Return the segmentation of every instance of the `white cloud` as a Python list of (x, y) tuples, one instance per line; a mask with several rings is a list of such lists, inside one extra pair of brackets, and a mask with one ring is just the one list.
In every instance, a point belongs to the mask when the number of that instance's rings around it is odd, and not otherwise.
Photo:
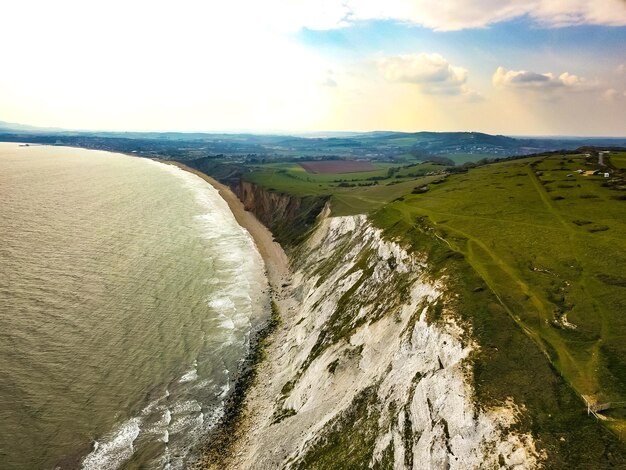
[(626, 24), (626, 4), (621, 0), (541, 0), (534, 2), (529, 2), (528, 14), (542, 25), (557, 27), (587, 24), (615, 26), (622, 26)]
[(334, 88), (338, 86), (334, 70), (330, 69), (326, 70), (324, 78), (320, 81), (320, 85), (323, 87)]
[(613, 102), (620, 101), (626, 98), (626, 91), (621, 92), (613, 88), (609, 88), (604, 91), (602, 96), (606, 101)]
[(626, 73), (626, 64), (621, 64), (616, 67), (616, 71), (618, 74), (622, 74)]
[(508, 70), (502, 67), (498, 67), (492, 78), (492, 82), (497, 88), (515, 90), (523, 90), (550, 93), (564, 91), (590, 91), (598, 89), (598, 84), (567, 72), (562, 73), (558, 76), (552, 73), (539, 73), (523, 70)]
[(319, 8), (311, 7), (319, 4), (319, 0), (294, 0), (288, 3), (292, 9), (291, 18), (303, 20), (301, 26), (316, 29), (329, 29), (341, 27), (360, 20), (389, 19), (412, 23), (436, 30), (443, 31), (485, 27), (489, 25), (523, 16), (527, 16), (540, 25), (546, 27), (561, 27), (586, 24), (616, 26), (626, 25), (626, 3), (622, 0), (459, 0), (388, 0), (384, 2), (377, 0), (324, 0)]
[[(0, 111), (6, 120), (22, 121), (40, 125), (57, 124), (73, 128), (188, 129), (274, 128), (281, 127), (307, 128), (324, 116), (328, 107), (327, 97), (317, 83), (330, 64), (328, 59), (292, 40), (288, 34), (295, 28), (290, 19), (277, 19), (277, 0), (267, 0), (275, 4), (269, 11), (262, 3), (236, 0), (229, 2), (207, 2), (200, 0), (182, 0), (177, 4), (160, 0), (95, 0), (91, 2), (76, 0), (21, 0), (3, 5), (0, 44), (11, 44), (3, 49), (3, 67), (0, 76)], [(320, 18), (315, 24), (325, 26)], [(23, 28), (28, 23), (29, 33)]]
[(422, 53), (420, 54), (388, 56), (377, 59), (377, 65), (380, 72), (387, 81), (399, 83), (408, 83), (418, 85), (421, 91), (426, 94), (437, 95), (463, 95), (475, 99), (480, 95), (466, 85), (468, 73), (466, 69), (450, 64), (442, 55), (434, 53), (430, 54)]

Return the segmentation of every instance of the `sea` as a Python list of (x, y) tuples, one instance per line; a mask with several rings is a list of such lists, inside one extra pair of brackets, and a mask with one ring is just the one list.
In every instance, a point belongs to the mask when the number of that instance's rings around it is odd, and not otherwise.
[(268, 288), (262, 260), (248, 232), (238, 225), (227, 205), (215, 189), (199, 177), (174, 166), (147, 159), (106, 152), (64, 147), (0, 143), (0, 468), (4, 470), (61, 469), (183, 469), (195, 459), (200, 445), (224, 413), (224, 404), (249, 349), (251, 336), (260, 326), (268, 308)]

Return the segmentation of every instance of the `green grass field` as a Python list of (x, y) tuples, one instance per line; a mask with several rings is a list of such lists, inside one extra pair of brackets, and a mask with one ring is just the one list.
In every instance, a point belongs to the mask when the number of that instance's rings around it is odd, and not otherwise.
[[(581, 156), (554, 157), (532, 158), (482, 166), (460, 175), (453, 175), (424, 194), (405, 196), (403, 200), (390, 203), (382, 210), (414, 223), (426, 223), (452, 248), (462, 254), (496, 294), (509, 314), (546, 353), (556, 367), (577, 392), (601, 403), (626, 401), (626, 216), (625, 191), (610, 188), (603, 176), (581, 176), (575, 170), (596, 169)], [(614, 412), (616, 417), (606, 424), (624, 435), (626, 421)]]
[(455, 154), (448, 154), (442, 155), (451, 159), (457, 165), (462, 165), (469, 162), (477, 162), (483, 159), (492, 159), (497, 156), (492, 154), (468, 153), (457, 153)]
[[(377, 163), (378, 170), (365, 172), (334, 174), (314, 174), (306, 172), (299, 164), (286, 163), (257, 165), (251, 173), (246, 174), (246, 179), (270, 190), (300, 196), (322, 196), (331, 195), (331, 207), (333, 215), (349, 215), (363, 213), (368, 213), (381, 207), (385, 204), (412, 191), (415, 187), (422, 186), (443, 177), (429, 173), (442, 171), (446, 167), (428, 163), (411, 165), (407, 167), (389, 163)], [(381, 178), (376, 181), (371, 178)], [(389, 175), (390, 168), (393, 173)]]
[(387, 175), (389, 168), (398, 167), (398, 165), (387, 163), (377, 163), (378, 170), (373, 171), (352, 173), (322, 174), (309, 173), (297, 163), (277, 163), (253, 166), (251, 173), (246, 175), (246, 179), (267, 188), (271, 188), (277, 191), (297, 195), (316, 195), (327, 194), (339, 185), (339, 181), (346, 181), (350, 183), (373, 183), (368, 178), (378, 177), (383, 178)]
[(625, 170), (626, 168), (626, 152), (611, 152), (609, 156), (609, 160), (611, 165), (617, 169)]

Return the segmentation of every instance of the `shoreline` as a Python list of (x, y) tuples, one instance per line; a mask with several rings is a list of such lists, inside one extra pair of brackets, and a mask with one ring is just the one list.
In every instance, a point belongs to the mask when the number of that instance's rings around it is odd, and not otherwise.
[(169, 164), (196, 175), (208, 183), (217, 190), (219, 194), (229, 207), (239, 225), (245, 229), (251, 236), (264, 262), (266, 272), (270, 286), (274, 292), (278, 292), (282, 284), (289, 276), (289, 260), (282, 247), (278, 242), (274, 241), (273, 235), (270, 230), (257, 219), (255, 215), (245, 209), (243, 204), (230, 188), (211, 177), (178, 161), (166, 160), (154, 158), (152, 160), (165, 164)]
[(187, 463), (189, 468), (199, 470), (231, 468), (247, 438), (247, 432), (253, 424), (254, 411), (249, 408), (251, 395), (259, 383), (268, 379), (263, 372), (267, 363), (268, 352), (273, 349), (271, 342), (276, 330), (280, 329), (281, 313), (285, 314), (292, 309), (293, 299), (285, 287), (291, 280), (291, 275), (288, 257), (279, 243), (275, 241), (272, 232), (251, 212), (246, 210), (243, 203), (228, 186), (197, 170), (177, 161), (143, 157), (125, 152), (90, 149), (82, 147), (68, 147), (75, 149), (108, 153), (143, 159), (174, 166), (182, 170), (197, 176), (213, 187), (227, 204), (238, 225), (248, 232), (263, 261), (264, 271), (268, 284), (269, 311), (264, 311), (258, 319), (258, 326), (251, 331), (249, 342), (249, 348), (233, 378), (234, 386), (224, 402), (224, 415), (203, 437), (193, 444)]
[(220, 421), (199, 444), (196, 458), (190, 462), (190, 468), (196, 470), (217, 470), (236, 468), (237, 462), (248, 443), (248, 433), (254, 426), (255, 411), (251, 410), (249, 405), (257, 400), (259, 381), (263, 382), (272, 381), (267, 375), (267, 360), (274, 352), (273, 339), (280, 329), (284, 316), (289, 314), (295, 307), (294, 299), (286, 286), (292, 281), (288, 258), (280, 244), (275, 241), (270, 230), (264, 225), (250, 212), (245, 209), (243, 204), (230, 188), (211, 177), (180, 162), (157, 159), (152, 159), (160, 163), (173, 165), (198, 176), (215, 188), (228, 205), (236, 220), (251, 236), (264, 262), (269, 288), (270, 312), (258, 331), (250, 339), (250, 349), (241, 368), (238, 372), (233, 391), (225, 403), (224, 415)]
[[(235, 385), (224, 402), (225, 415), (208, 434), (209, 438), (218, 433), (226, 436), (243, 427), (246, 396), (255, 379), (258, 364), (263, 360), (263, 351), (267, 336), (276, 328), (277, 322), (274, 300), (281, 285), (289, 274), (289, 260), (282, 248), (274, 239), (270, 230), (266, 227), (250, 212), (245, 210), (244, 205), (230, 188), (207, 175), (178, 162), (140, 157), (119, 152), (94, 150), (99, 153), (145, 159), (146, 163), (155, 162), (176, 166), (181, 170), (199, 177), (217, 191), (222, 200), (226, 202), (238, 225), (249, 234), (263, 262), (263, 266), (259, 272), (258, 258), (250, 251), (249, 255), (256, 261), (255, 278), (265, 275), (266, 285), (261, 287), (265, 291), (255, 303), (258, 308), (254, 308), (252, 320), (253, 326), (249, 339), (249, 351), (242, 354), (240, 358), (239, 367), (232, 368), (231, 387)], [(203, 461), (207, 452), (207, 441), (204, 437), (189, 439), (194, 435), (185, 433), (184, 439), (188, 442), (186, 462)], [(59, 461), (71, 466), (77, 466), (96, 450), (90, 442), (89, 445), (63, 457)], [(67, 149), (77, 150), (89, 158), (94, 149), (86, 149), (79, 147), (68, 147)], [(9, 148), (18, 147), (19, 143), (8, 142)], [(42, 145), (37, 147), (53, 150), (54, 146)], [(59, 148), (60, 153), (66, 153), (64, 149)], [(112, 427), (112, 434), (118, 432)], [(135, 450), (131, 459), (135, 459)], [(233, 444), (229, 441), (228, 449)], [(223, 438), (220, 443), (225, 443)]]

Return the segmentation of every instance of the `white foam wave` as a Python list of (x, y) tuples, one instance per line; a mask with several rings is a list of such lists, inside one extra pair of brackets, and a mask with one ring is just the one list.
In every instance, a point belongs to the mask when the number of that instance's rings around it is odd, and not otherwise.
[(227, 383), (220, 388), (220, 392), (218, 395), (219, 398), (224, 398), (230, 389), (230, 387), (229, 383)]
[(233, 320), (229, 318), (225, 318), (220, 322), (219, 326), (222, 328), (224, 328), (230, 330), (234, 330), (235, 328), (235, 324)]
[(116, 469), (124, 462), (131, 457), (134, 451), (133, 443), (139, 434), (140, 430), (140, 418), (132, 418), (121, 425), (117, 431), (105, 441), (94, 446), (94, 450), (83, 459), (82, 468), (86, 470), (101, 470)]
[(183, 431), (186, 435), (193, 434), (202, 429), (203, 421), (203, 414), (202, 413), (195, 415), (182, 417), (173, 422), (170, 428), (170, 433), (175, 434), (179, 433)]
[(187, 401), (182, 401), (174, 404), (171, 409), (171, 415), (175, 415), (184, 414), (195, 412), (201, 412), (201, 405), (195, 400), (185, 400)]
[(220, 297), (210, 300), (208, 303), (209, 306), (217, 310), (231, 310), (235, 309), (235, 305), (233, 301), (230, 297)]
[(184, 383), (196, 380), (198, 377), (198, 372), (196, 368), (194, 368), (185, 373), (179, 380), (178, 382), (180, 383)]
[(161, 407), (160, 403), (169, 396), (169, 392), (167, 389), (164, 396), (153, 401), (143, 408), (140, 414), (142, 416), (147, 416), (154, 412), (154, 411), (158, 411)]

